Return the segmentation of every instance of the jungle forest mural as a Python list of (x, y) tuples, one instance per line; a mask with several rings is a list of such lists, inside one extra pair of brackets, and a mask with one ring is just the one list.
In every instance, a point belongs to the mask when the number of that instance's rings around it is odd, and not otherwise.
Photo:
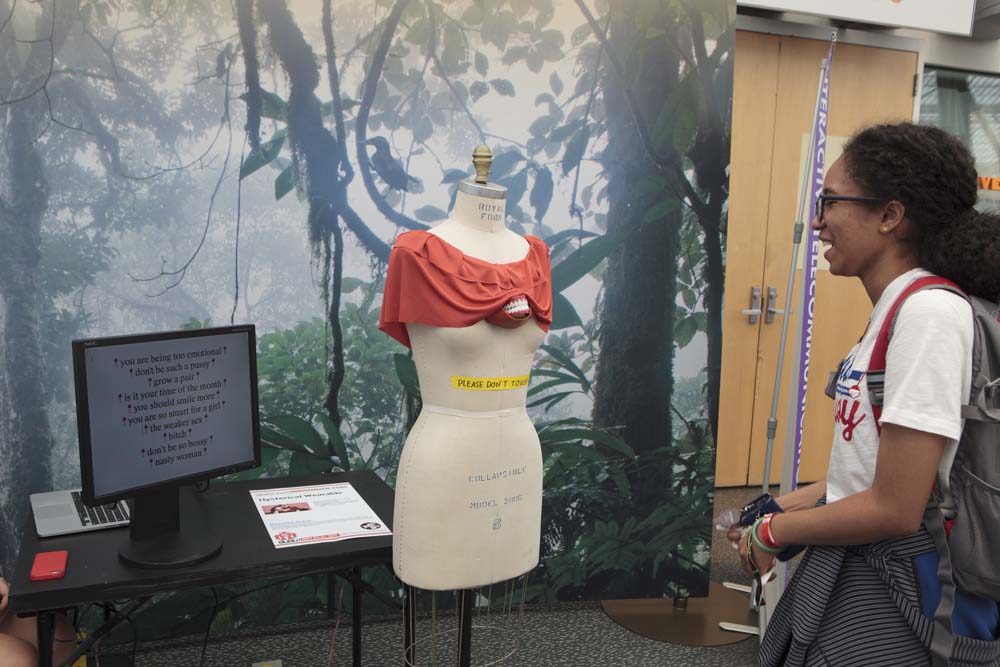
[[(0, 0), (0, 515), (0, 569), (10, 571), (28, 515), (28, 493), (79, 485), (70, 344), (72, 338), (245, 322), (257, 324), (264, 464), (241, 478), (370, 469), (392, 484), (405, 436), (420, 410), (420, 390), (409, 351), (376, 329), (386, 264), (395, 235), (446, 219), (460, 179), (470, 176), (472, 147), (487, 143), (495, 154), (491, 180), (508, 188), (507, 225), (543, 239), (551, 249), (555, 321), (533, 369), (528, 408), (541, 438), (545, 464), (542, 563), (529, 579), (528, 601), (707, 595), (720, 362), (735, 3), (730, 0), (26, 0)], [(336, 603), (326, 576), (230, 590), (232, 603), (217, 609), (206, 592), (162, 595), (133, 617), (143, 638), (246, 627), (327, 615)], [(399, 586), (388, 571), (368, 574), (386, 599), (399, 599)]]

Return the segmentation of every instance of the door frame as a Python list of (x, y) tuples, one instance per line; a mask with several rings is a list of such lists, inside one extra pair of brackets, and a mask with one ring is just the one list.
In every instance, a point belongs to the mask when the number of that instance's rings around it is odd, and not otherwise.
[[(813, 22), (802, 22), (744, 14), (737, 12), (734, 30), (740, 30), (782, 36), (828, 41), (834, 29), (838, 30), (838, 43), (842, 43), (916, 53), (917, 61), (914, 102), (912, 116), (914, 123), (919, 119), (923, 72), (925, 63), (925, 40), (893, 34), (884, 30), (867, 30), (838, 28), (814, 22), (824, 20), (813, 18)], [(782, 12), (781, 17), (794, 16), (805, 21), (809, 18)]]

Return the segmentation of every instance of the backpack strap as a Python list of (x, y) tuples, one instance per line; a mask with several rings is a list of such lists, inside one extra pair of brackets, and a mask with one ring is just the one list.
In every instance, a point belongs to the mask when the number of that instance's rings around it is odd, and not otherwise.
[[(930, 498), (924, 514), (924, 525), (934, 542), (939, 556), (938, 578), (941, 583), (941, 597), (934, 614), (930, 648), (933, 667), (947, 666), (953, 656), (956, 641), (953, 633), (952, 622), (955, 600), (955, 587), (945, 518), (937, 498), (937, 483)], [(965, 293), (953, 282), (938, 276), (927, 276), (912, 281), (895, 300), (885, 318), (877, 336), (869, 363), (867, 378), (868, 391), (877, 430), (881, 436), (881, 417), (884, 398), (886, 359), (889, 343), (901, 306), (909, 296), (925, 289), (945, 289), (966, 298)]]
[(944, 514), (933, 493), (924, 512), (924, 526), (933, 540), (939, 557), (937, 574), (941, 587), (941, 597), (935, 610), (929, 648), (931, 653), (933, 667), (946, 667), (954, 654), (956, 640), (953, 633), (952, 620), (955, 604), (956, 586), (954, 582), (950, 551)]
[(911, 281), (890, 307), (876, 338), (870, 359), (866, 377), (869, 397), (878, 434), (881, 434), (881, 417), (884, 398), (884, 390), (886, 359), (890, 339), (898, 317), (899, 310), (907, 298), (918, 291), (934, 288), (947, 290), (967, 298), (964, 293), (954, 282), (938, 276), (926, 276)]

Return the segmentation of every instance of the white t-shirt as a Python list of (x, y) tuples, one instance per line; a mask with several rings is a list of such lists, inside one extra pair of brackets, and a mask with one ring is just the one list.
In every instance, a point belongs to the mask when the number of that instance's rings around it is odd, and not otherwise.
[[(951, 506), (948, 477), (963, 426), (960, 407), (968, 401), (971, 381), (971, 355), (974, 333), (971, 307), (962, 297), (942, 289), (927, 289), (910, 296), (900, 308), (887, 352), (883, 407), (880, 424), (890, 423), (943, 436), (948, 440), (939, 470), (939, 478), (943, 483), (946, 509)], [(908, 284), (915, 279), (932, 274), (922, 269), (914, 269), (894, 279), (884, 291), (874, 308), (865, 334), (851, 351), (836, 382), (835, 432), (827, 476), (827, 497), (828, 503), (870, 488), (874, 479), (879, 441), (868, 393), (866, 374), (876, 338), (889, 309)]]

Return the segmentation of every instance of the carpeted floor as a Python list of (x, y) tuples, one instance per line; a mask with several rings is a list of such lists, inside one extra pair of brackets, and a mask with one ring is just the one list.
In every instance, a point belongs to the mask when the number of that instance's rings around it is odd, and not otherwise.
[[(739, 667), (756, 665), (756, 637), (726, 646), (697, 648), (654, 641), (629, 632), (607, 617), (597, 602), (525, 608), (524, 617), (497, 615), (485, 619), (481, 613), (474, 618), (473, 665), (480, 667), (491, 665), (546, 667), (643, 667), (647, 666), (698, 667), (716, 666)], [(163, 642), (141, 642), (134, 663), (139, 667), (250, 667), (253, 663), (281, 660), (281, 667), (345, 667), (351, 664), (351, 628), (348, 622), (341, 623), (335, 633), (332, 621), (280, 626), (227, 637), (210, 638), (202, 659), (202, 635)], [(403, 666), (402, 616), (398, 619), (366, 619), (363, 629), (364, 667)], [(448, 659), (448, 643), (456, 634), (453, 613), (438, 615), (432, 632), (430, 619), (422, 619), (416, 637), (441, 637), (436, 650), (424, 643), (419, 649), (416, 666), (451, 667), (455, 658)], [(748, 577), (741, 572), (736, 554), (719, 531), (713, 531), (712, 580), (748, 583)], [(717, 489), (715, 501), (717, 510), (739, 506), (760, 492), (756, 489)], [(110, 667), (123, 658), (120, 652), (132, 647), (119, 645), (100, 664), (92, 657), (87, 665)]]

